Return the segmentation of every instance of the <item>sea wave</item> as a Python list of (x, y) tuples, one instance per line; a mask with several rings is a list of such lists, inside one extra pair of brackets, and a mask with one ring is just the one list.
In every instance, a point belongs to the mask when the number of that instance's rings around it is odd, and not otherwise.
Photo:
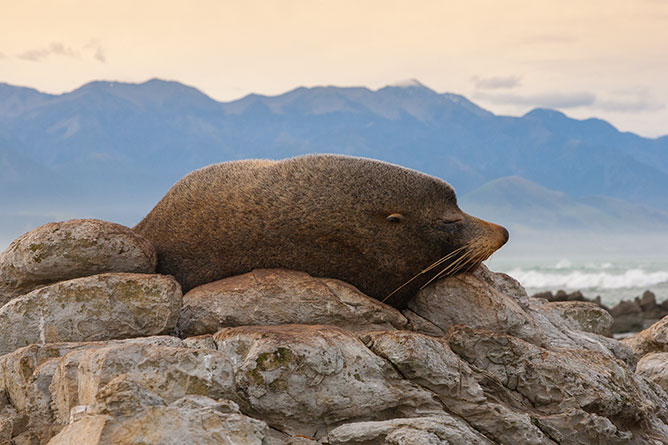
[(538, 271), (516, 268), (507, 273), (519, 281), (523, 286), (531, 288), (549, 288), (582, 289), (596, 288), (603, 289), (636, 288), (646, 287), (668, 282), (668, 271), (647, 272), (642, 269), (630, 269), (618, 274), (606, 272), (591, 272), (573, 271), (566, 273)]

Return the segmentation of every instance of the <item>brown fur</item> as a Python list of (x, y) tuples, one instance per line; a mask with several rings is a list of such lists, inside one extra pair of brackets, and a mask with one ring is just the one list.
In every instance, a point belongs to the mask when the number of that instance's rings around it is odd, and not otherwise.
[[(335, 155), (311, 155), (279, 161), (252, 160), (229, 162), (209, 166), (191, 173), (175, 184), (149, 214), (134, 229), (152, 242), (158, 251), (158, 272), (174, 275), (186, 291), (198, 285), (259, 268), (284, 268), (304, 271), (315, 276), (337, 278), (352, 284), (370, 296), (382, 300), (397, 288), (440, 258), (460, 247), (467, 246), (472, 258), (463, 269), (473, 268), (506, 242), (508, 234), (504, 228), (475, 218), (462, 212), (457, 206), (454, 190), (444, 181), (409, 169), (373, 160)], [(433, 270), (422, 275), (385, 302), (400, 308), (419, 286), (461, 256), (457, 255)], [(385, 218), (392, 214), (401, 214), (401, 221), (392, 223)]]

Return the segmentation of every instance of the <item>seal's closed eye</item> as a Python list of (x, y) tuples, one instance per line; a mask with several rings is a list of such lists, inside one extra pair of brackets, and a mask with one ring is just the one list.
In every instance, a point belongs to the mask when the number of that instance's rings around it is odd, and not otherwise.
[(395, 223), (400, 223), (404, 218), (405, 217), (401, 214), (397, 213), (393, 213), (393, 214), (388, 215), (386, 219), (388, 222)]

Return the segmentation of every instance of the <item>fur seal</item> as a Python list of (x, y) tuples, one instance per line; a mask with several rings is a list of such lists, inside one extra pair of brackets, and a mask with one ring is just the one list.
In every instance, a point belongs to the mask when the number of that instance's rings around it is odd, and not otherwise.
[(508, 233), (505, 228), (470, 216), (459, 209), (453, 188), (443, 180), (399, 166), (375, 160), (338, 155), (309, 155), (279, 161), (247, 160), (214, 164), (192, 172), (176, 183), (153, 209), (134, 229), (153, 243), (158, 253), (158, 272), (175, 276), (186, 291), (198, 285), (261, 268), (284, 268), (304, 271), (314, 276), (337, 278), (355, 286), (368, 295), (399, 308), (423, 285), (436, 277), (474, 269), (507, 241)]

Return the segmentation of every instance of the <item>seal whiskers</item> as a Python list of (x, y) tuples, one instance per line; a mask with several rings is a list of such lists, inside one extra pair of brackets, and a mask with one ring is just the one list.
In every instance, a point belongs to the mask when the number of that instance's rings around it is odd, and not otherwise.
[(424, 289), (428, 285), (437, 279), (449, 272), (453, 274), (460, 270), (460, 265), (465, 264), (469, 261), (462, 263), (464, 260), (471, 257), (471, 250), (467, 250), (458, 258), (450, 264), (448, 265), (442, 270), (433, 277), (426, 283), (419, 288)]
[(454, 256), (468, 246), (462, 246), (436, 261), (426, 268), (417, 274), (397, 288), (384, 298), (381, 302), (384, 302), (397, 292), (413, 281), (420, 276), (428, 272)]

